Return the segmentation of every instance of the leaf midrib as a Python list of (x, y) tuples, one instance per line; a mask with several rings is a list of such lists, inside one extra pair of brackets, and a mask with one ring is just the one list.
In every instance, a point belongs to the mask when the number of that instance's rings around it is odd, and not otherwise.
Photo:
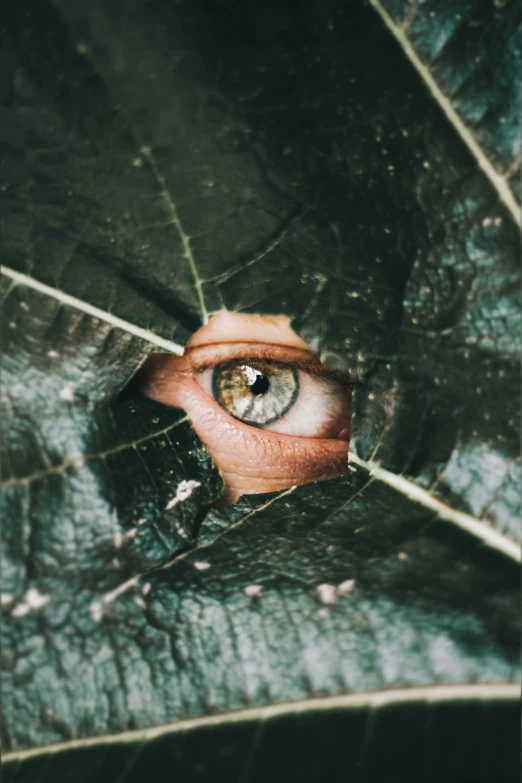
[(427, 67), (420, 58), (402, 27), (396, 24), (379, 0), (369, 0), (371, 5), (379, 15), (396, 40), (416, 71), (422, 79), (431, 95), (475, 159), (478, 165), (496, 191), (500, 199), (517, 225), (522, 225), (522, 218), (520, 208), (513, 193), (509, 187), (506, 177), (499, 174), (467, 126), (437, 83)]
[(512, 702), (520, 700), (520, 683), (500, 683), (491, 683), (421, 686), (401, 689), (394, 689), (307, 699), (282, 704), (257, 707), (216, 715), (212, 715), (178, 721), (145, 729), (140, 729), (96, 737), (92, 737), (10, 752), (3, 755), (3, 762), (19, 762), (31, 758), (59, 752), (120, 743), (141, 743), (172, 734), (247, 721), (264, 720), (283, 716), (334, 710), (355, 710), (363, 708), (378, 709), (401, 704), (429, 704), (452, 703), (456, 701), (497, 701)]
[(43, 283), (31, 277), (6, 266), (0, 266), (0, 273), (11, 279), (18, 285), (23, 285), (52, 298), (64, 305), (70, 306), (120, 329), (176, 355), (182, 355), (184, 350), (183, 346), (159, 336), (152, 332), (90, 304), (65, 292)]

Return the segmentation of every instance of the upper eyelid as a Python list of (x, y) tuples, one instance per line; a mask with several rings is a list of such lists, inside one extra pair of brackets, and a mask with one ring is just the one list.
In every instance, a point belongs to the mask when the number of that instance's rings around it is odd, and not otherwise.
[(199, 374), (214, 367), (219, 364), (241, 358), (248, 359), (263, 359), (277, 361), (301, 370), (310, 375), (315, 375), (328, 378), (346, 386), (353, 386), (353, 382), (347, 374), (332, 370), (322, 364), (316, 355), (309, 350), (277, 344), (242, 342), (237, 342), (201, 345), (186, 349), (184, 356), (189, 361), (192, 371)]

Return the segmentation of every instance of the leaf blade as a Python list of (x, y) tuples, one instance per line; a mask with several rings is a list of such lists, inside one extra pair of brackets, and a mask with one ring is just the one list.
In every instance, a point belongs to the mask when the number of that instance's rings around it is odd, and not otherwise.
[[(515, 195), (509, 187), (509, 181), (513, 173), (520, 169), (520, 159), (514, 161), (505, 173), (499, 173), (473, 135), (431, 73), (428, 67), (421, 59), (408, 37), (407, 26), (398, 24), (386, 9), (386, 4), (378, 0), (368, 0), (391, 32), (410, 61), (425, 83), (427, 88), (472, 154), (486, 176), (495, 188), (500, 198), (509, 211), (513, 219), (518, 225), (522, 225), (520, 206)], [(415, 5), (411, 10), (416, 11)]]

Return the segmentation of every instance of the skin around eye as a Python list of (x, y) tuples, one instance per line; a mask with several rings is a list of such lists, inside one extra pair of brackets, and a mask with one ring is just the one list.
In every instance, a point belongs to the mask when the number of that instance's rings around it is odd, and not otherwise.
[[(273, 491), (348, 473), (348, 444), (351, 409), (351, 390), (347, 383), (333, 377), (291, 329), (288, 318), (281, 316), (254, 316), (224, 312), (216, 315), (189, 340), (182, 357), (155, 353), (145, 363), (139, 380), (143, 392), (151, 398), (165, 404), (184, 409), (226, 482), (222, 503), (233, 503), (243, 494)], [(242, 366), (250, 366), (242, 377), (238, 369)], [(245, 417), (241, 411), (251, 412)]]

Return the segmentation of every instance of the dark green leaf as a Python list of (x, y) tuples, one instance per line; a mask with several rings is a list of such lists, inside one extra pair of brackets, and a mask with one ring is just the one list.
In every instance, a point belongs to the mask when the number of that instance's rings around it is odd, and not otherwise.
[[(488, 171), (495, 181), (501, 196), (517, 213), (521, 192), (519, 171), (522, 147), (520, 128), (521, 88), (517, 74), (519, 68), (522, 32), (522, 14), (515, 0), (494, 0), (490, 2), (469, 2), (465, 0), (442, 2), (435, 0), (419, 3), (414, 0), (369, 0), (385, 20), (406, 50), (411, 46), (420, 60), (419, 68), (433, 78), (436, 86), (448, 100), (446, 110), (450, 114), (455, 110), (463, 135), (470, 133), (478, 148), (477, 155), (483, 154), (482, 165), (492, 164), (493, 173)], [(512, 191), (511, 198), (505, 186)]]
[[(519, 127), (511, 115), (519, 16), (514, 3), (494, 12), (495, 35), (472, 36), (477, 15), (458, 4), (469, 50), (460, 58), (449, 9), (430, 17), (431, 4), (378, 3), (382, 17), (363, 2), (250, 3), (54, 2), (13, 5), (6, 16), (3, 209), (4, 291), (4, 554), (3, 731), (12, 781), (64, 778), (132, 781), (147, 777), (155, 762), (180, 779), (279, 780), (408, 780), (513, 780), (512, 704), (518, 667), (518, 553), (520, 505), (518, 231), (499, 179), (516, 161)], [(147, 355), (158, 348), (180, 352), (188, 335), (222, 306), (234, 311), (282, 313), (329, 366), (350, 373), (355, 383), (351, 476), (243, 501), (227, 510), (204, 512), (222, 488), (219, 476), (182, 412), (147, 401), (129, 383)], [(478, 735), (499, 740), (505, 724), (506, 750), (494, 753)], [(372, 712), (374, 693), (391, 697), (386, 708)], [(336, 700), (354, 692), (362, 701), (336, 709)], [(169, 724), (162, 736), (127, 734)], [(204, 715), (239, 713), (213, 726)], [(434, 708), (429, 695), (453, 686)], [(493, 88), (490, 71), (500, 72), (502, 90)], [(56, 756), (44, 752), (51, 743), (64, 743)], [(289, 703), (304, 705), (298, 719)]]

